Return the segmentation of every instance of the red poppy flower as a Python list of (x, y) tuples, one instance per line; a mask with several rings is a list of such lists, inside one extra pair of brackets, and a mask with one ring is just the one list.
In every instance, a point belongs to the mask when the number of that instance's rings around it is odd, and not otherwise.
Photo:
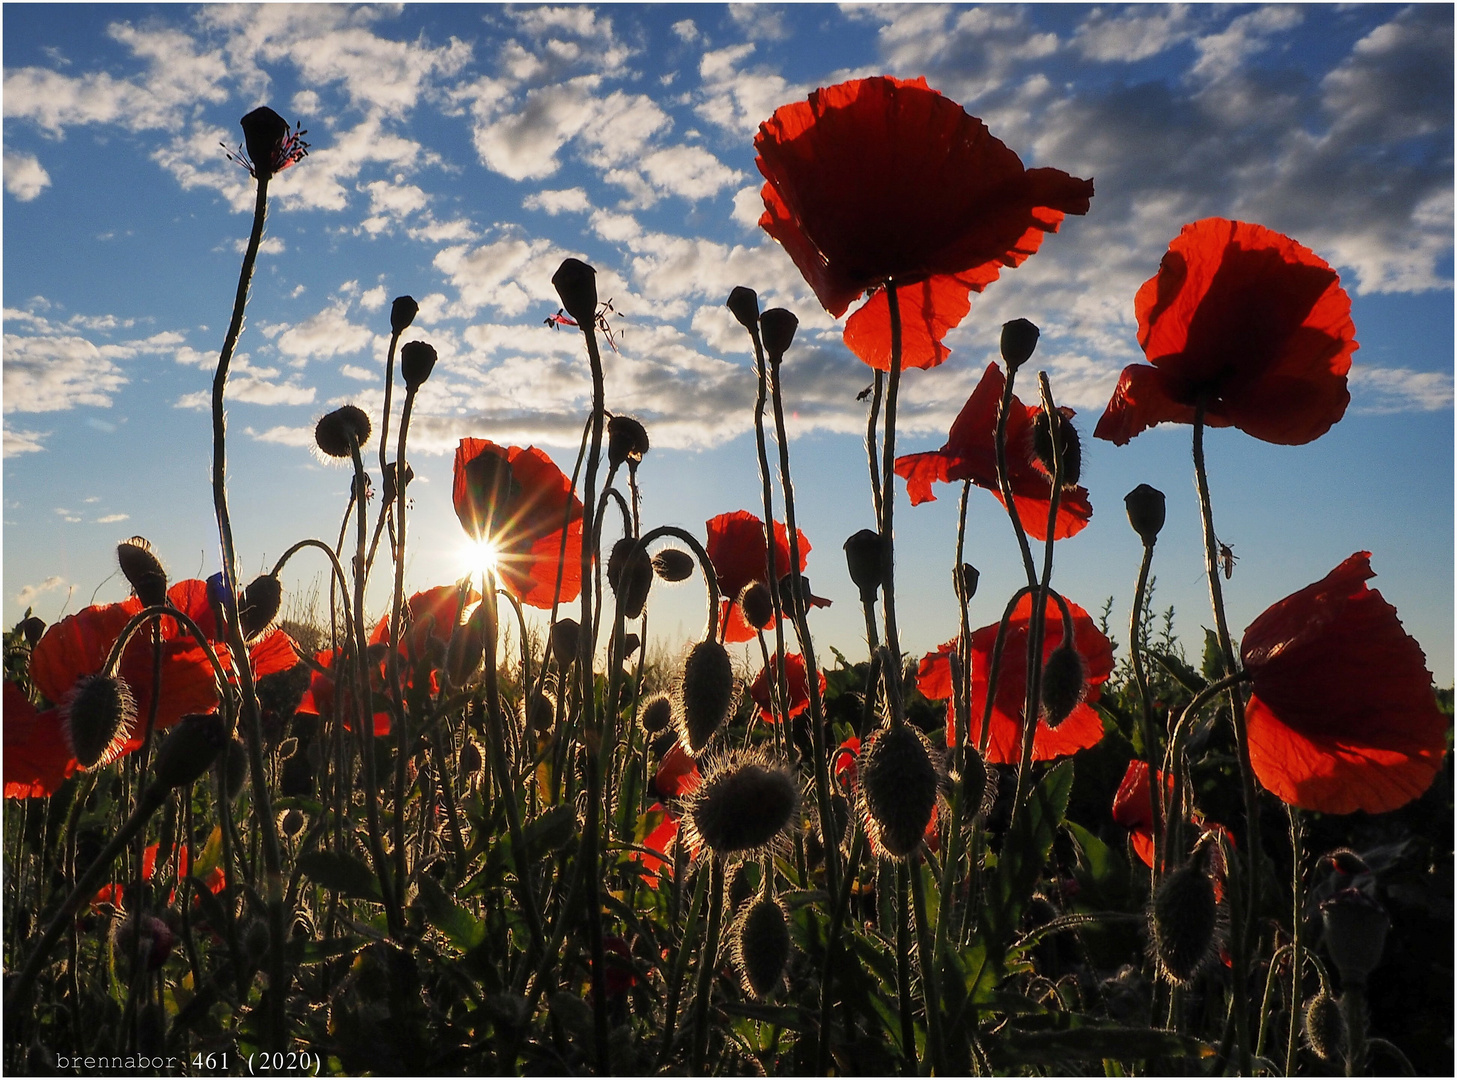
[[(472, 539), (491, 544), (497, 554), (496, 568), (504, 586), (523, 603), (540, 608), (552, 608), (556, 592), (559, 565), (561, 574), (560, 600), (572, 600), (580, 593), (582, 504), (572, 493), (570, 482), (545, 453), (535, 448), (503, 447), (486, 440), (467, 438), (458, 443), (454, 465), (453, 500), (457, 516)], [(567, 522), (565, 556), (561, 556), (563, 524)]]
[[(313, 671), (309, 688), (304, 693), (295, 711), (325, 718), (334, 716), (334, 701), (335, 683), (332, 670), (340, 653), (327, 649), (317, 653), (316, 660), (326, 671)], [(352, 720), (355, 714), (352, 689), (346, 687), (341, 706), (341, 721), (346, 730), (352, 730)], [(373, 713), (374, 733), (377, 737), (388, 735), (391, 730), (391, 715), (386, 708)], [(372, 663), (370, 673), (372, 689), (375, 693), (383, 693), (385, 685), (385, 674), (383, 662)]]
[[(1069, 601), (1074, 627), (1074, 646), (1084, 662), (1087, 679), (1086, 696), (1055, 729), (1039, 716), (1034, 736), (1033, 761), (1043, 761), (1074, 753), (1098, 743), (1103, 733), (1102, 721), (1092, 706), (1113, 669), (1112, 646), (1083, 608)], [(999, 764), (1019, 763), (1026, 685), (1026, 656), (1032, 609), (1031, 596), (1025, 594), (1013, 610), (1002, 653), (996, 693), (991, 712), (991, 729), (986, 760)], [(970, 742), (979, 745), (982, 717), (985, 710), (990, 664), (999, 624), (994, 623), (971, 633), (972, 691), (970, 722)], [(1062, 618), (1056, 600), (1046, 599), (1043, 661), (1062, 641)]]
[[(946, 443), (940, 450), (897, 457), (894, 472), (906, 480), (907, 493), (913, 505), (935, 500), (932, 483), (967, 480), (1003, 499), (997, 479), (995, 443), (996, 420), (1006, 379), (1000, 367), (992, 362), (955, 420)], [(1045, 541), (1051, 493), (1051, 479), (1036, 460), (1033, 448), (1033, 426), (1040, 409), (1023, 405), (1014, 395), (1008, 417), (1006, 440), (1009, 481), (1017, 514), (1029, 536)], [(1061, 492), (1055, 531), (1056, 540), (1072, 536), (1088, 524), (1092, 513), (1087, 490), (1079, 485)], [(1064, 407), (1060, 411), (1070, 419), (1076, 413)]]
[[(800, 654), (787, 654), (785, 658), (786, 677), (789, 691), (788, 715), (791, 719), (803, 713), (809, 707), (808, 682), (805, 661)], [(771, 680), (777, 678), (777, 653), (772, 655), (768, 666), (762, 669), (749, 688), (749, 694), (758, 706), (761, 720), (766, 723), (775, 723), (775, 718), (772, 707)], [(823, 672), (818, 672), (818, 679), (822, 698), (827, 690), (827, 681)]]
[(58, 709), (39, 711), (16, 682), (5, 681), (3, 691), (3, 777), (5, 798), (45, 797), (53, 794), (77, 767), (66, 739)]
[(1086, 214), (1094, 185), (1052, 168), (1025, 169), (1017, 155), (989, 133), (984, 124), (919, 79), (909, 81), (876, 76), (816, 90), (808, 100), (780, 107), (756, 135), (757, 166), (768, 181), (761, 192), (766, 210), (759, 223), (787, 250), (827, 311), (838, 318), (865, 291), (873, 295), (846, 323), (845, 343), (868, 364), (887, 371), (890, 364), (889, 306), (879, 288), (893, 279), (901, 301), (904, 366), (933, 367), (949, 355), (940, 338), (969, 311), (969, 295), (997, 279), (1002, 268), (1017, 266), (1037, 250), (1045, 233), (1055, 231), (1066, 213)]
[[(745, 509), (716, 516), (708, 521), (706, 550), (714, 567), (722, 599), (721, 622), (724, 627), (724, 640), (729, 643), (751, 641), (756, 634), (733, 601), (745, 586), (755, 581), (768, 583), (768, 552), (763, 521)], [(789, 572), (790, 557), (787, 527), (777, 520), (774, 524), (775, 540), (775, 571), (781, 578)], [(811, 545), (802, 530), (797, 530), (799, 553), (798, 572), (804, 573)], [(810, 601), (816, 606), (827, 606), (829, 601), (813, 596)]]
[[(1141, 760), (1133, 760), (1129, 764), (1112, 804), (1112, 817), (1115, 822), (1131, 831), (1131, 839), (1134, 851), (1145, 865), (1152, 867), (1154, 850), (1153, 825), (1155, 820), (1148, 764)], [(1167, 777), (1160, 771), (1157, 775), (1172, 795), (1171, 777)]]
[[(92, 904), (111, 903), (118, 906), (124, 904), (125, 885), (114, 883), (101, 888), (93, 899)], [(142, 879), (153, 879), (160, 844), (154, 843), (145, 848), (142, 859)], [(221, 866), (215, 866), (203, 881), (204, 886), (214, 894), (222, 891), (226, 884), (225, 874)], [(172, 851), (177, 861), (177, 873), (179, 878), (187, 875), (189, 866), (188, 851), (184, 845), (175, 845)], [(175, 891), (169, 895), (168, 904), (175, 898)], [(169, 855), (163, 863), (170, 862), (173, 856)]]
[(861, 747), (861, 741), (858, 736), (852, 735), (840, 744), (832, 759), (835, 778), (845, 792), (853, 792), (858, 784), (858, 757)]
[(1439, 769), (1447, 747), (1448, 720), (1438, 709), (1422, 648), (1405, 632), (1394, 608), (1364, 582), (1374, 576), (1367, 552), (1357, 552), (1320, 581), (1276, 603), (1248, 626), (1241, 647), (1242, 666), (1252, 676), (1253, 694), (1246, 707), (1251, 764), (1262, 784), (1288, 804), (1328, 813), (1383, 812), (1399, 807), (1425, 793)]
[[(457, 584), (450, 584), (431, 588), (411, 595), (407, 601), (400, 650), (403, 657), (413, 654), (418, 661), (428, 659), (431, 640), (447, 647), (456, 628), (461, 624), (466, 608), (480, 600), (479, 593), (469, 588), (463, 597)], [(386, 612), (375, 626), (369, 638), (370, 645), (388, 642), (391, 615)]]
[(660, 796), (666, 798), (685, 796), (697, 788), (702, 778), (695, 761), (681, 746), (679, 742), (675, 742), (664, 756), (654, 777), (653, 786)]
[(1127, 366), (1094, 435), (1121, 445), (1149, 427), (1164, 422), (1192, 424), (1197, 404), (1205, 402), (1205, 422), (1212, 427), (1234, 426), (1257, 438), (1277, 444), (1300, 445), (1319, 437), (1342, 417), (1349, 402), (1346, 378), (1356, 344), (1349, 300), (1335, 271), (1314, 253), (1289, 238), (1255, 224), (1212, 218), (1185, 225), (1164, 256), (1157, 274), (1142, 285), (1135, 300), (1139, 342), (1151, 365)]
[(647, 833), (642, 842), (642, 847), (658, 854), (654, 855), (635, 848), (628, 857), (643, 864), (644, 882), (651, 888), (657, 888), (660, 880), (658, 871), (665, 867), (671, 877), (671, 847), (679, 832), (679, 819), (656, 801), (647, 812), (647, 819), (650, 824), (656, 815), (661, 815), (661, 820)]

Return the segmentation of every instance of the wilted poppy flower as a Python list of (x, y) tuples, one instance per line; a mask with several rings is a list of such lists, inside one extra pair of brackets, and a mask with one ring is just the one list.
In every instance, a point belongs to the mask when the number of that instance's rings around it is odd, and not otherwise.
[[(995, 439), (997, 416), (1006, 379), (999, 365), (991, 363), (953, 423), (947, 442), (940, 450), (897, 457), (894, 472), (906, 480), (907, 493), (913, 505), (935, 500), (933, 482), (968, 480), (1002, 498), (997, 478)], [(1037, 462), (1033, 450), (1034, 422), (1041, 408), (1024, 406), (1014, 395), (1008, 415), (1006, 445), (1008, 477), (1017, 514), (1029, 536), (1045, 541), (1051, 493), (1051, 479)], [(1054, 538), (1061, 539), (1074, 535), (1089, 523), (1092, 512), (1086, 489), (1079, 486), (1062, 490)], [(1060, 411), (1069, 419), (1076, 413), (1064, 407)]]
[[(763, 521), (745, 509), (716, 516), (708, 521), (706, 550), (714, 567), (722, 598), (721, 622), (725, 628), (724, 640), (730, 643), (748, 641), (755, 637), (755, 630), (745, 620), (733, 600), (751, 582), (768, 582), (768, 552)], [(790, 557), (787, 526), (775, 521), (775, 572), (781, 576), (788, 572)], [(797, 530), (799, 554), (798, 570), (803, 573), (811, 546), (802, 530)], [(812, 597), (815, 606), (827, 605), (828, 601)]]
[[(496, 568), (503, 585), (524, 604), (549, 609), (554, 603), (559, 565), (561, 572), (560, 600), (573, 600), (580, 592), (582, 503), (571, 492), (571, 483), (545, 453), (535, 448), (503, 447), (486, 440), (465, 438), (457, 446), (454, 467), (453, 498), (456, 514), (472, 539), (490, 545), (496, 553)], [(561, 556), (563, 523), (567, 522), (565, 555)]]
[[(1112, 646), (1083, 608), (1069, 601), (1074, 627), (1074, 646), (1084, 662), (1087, 688), (1085, 697), (1054, 730), (1039, 716), (1034, 737), (1033, 761), (1045, 761), (1095, 745), (1103, 735), (1102, 721), (1092, 706), (1113, 669)], [(1031, 595), (1024, 595), (1014, 609), (1002, 651), (996, 692), (991, 711), (991, 730), (985, 760), (997, 764), (1019, 763), (1026, 687), (1026, 652), (1032, 614)], [(994, 623), (971, 633), (972, 697), (970, 716), (970, 743), (979, 745), (982, 719), (986, 704), (991, 660), (999, 625)], [(1046, 598), (1043, 661), (1062, 641), (1062, 617), (1055, 599)]]
[[(788, 715), (792, 719), (804, 712), (809, 706), (808, 683), (805, 660), (798, 654), (786, 654), (785, 659), (786, 678), (789, 692)], [(768, 667), (763, 667), (749, 688), (750, 696), (758, 706), (761, 720), (766, 723), (774, 723), (776, 719), (772, 707), (771, 681), (777, 679), (777, 653), (772, 655)], [(827, 692), (827, 682), (824, 673), (819, 671), (818, 676), (821, 697)]]
[(42, 797), (52, 795), (77, 767), (64, 733), (59, 709), (39, 711), (16, 682), (5, 681), (3, 689), (3, 774), (5, 798)]
[(1422, 648), (1405, 632), (1394, 608), (1364, 582), (1374, 576), (1367, 552), (1357, 552), (1320, 581), (1285, 598), (1261, 614), (1246, 630), (1241, 647), (1242, 666), (1252, 676), (1253, 694), (1246, 707), (1251, 765), (1263, 785), (1285, 802), (1307, 809), (1330, 813), (1391, 811), (1422, 795), (1432, 783), (1447, 747), (1448, 720), (1438, 709)]
[(1342, 417), (1349, 402), (1346, 376), (1356, 344), (1349, 300), (1335, 271), (1314, 253), (1284, 235), (1255, 224), (1212, 218), (1185, 225), (1166, 253), (1155, 276), (1143, 284), (1135, 299), (1138, 339), (1150, 364), (1126, 367), (1094, 435), (1122, 445), (1147, 428), (1162, 422), (1192, 424), (1198, 404), (1205, 404), (1205, 423), (1212, 427), (1234, 426), (1257, 438), (1277, 444), (1300, 445), (1319, 437)]
[(890, 367), (889, 306), (881, 287), (893, 280), (901, 302), (903, 365), (930, 368), (949, 354), (940, 340), (969, 310), (969, 292), (983, 290), (1005, 268), (1019, 265), (1039, 248), (1044, 233), (1056, 230), (1066, 213), (1086, 214), (1094, 185), (1052, 168), (1025, 169), (1017, 155), (989, 133), (983, 123), (918, 79), (911, 81), (876, 76), (818, 89), (805, 101), (783, 106), (761, 125), (755, 142), (766, 210), (759, 223), (787, 250), (827, 311), (839, 318), (863, 292), (873, 295), (846, 323), (845, 341), (864, 361), (884, 371)]

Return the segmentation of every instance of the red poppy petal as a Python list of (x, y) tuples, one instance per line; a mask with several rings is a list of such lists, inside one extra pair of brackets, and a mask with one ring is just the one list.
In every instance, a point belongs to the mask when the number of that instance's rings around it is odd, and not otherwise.
[[(963, 275), (938, 275), (921, 282), (898, 287), (897, 295), (901, 318), (902, 368), (930, 368), (943, 363), (951, 351), (942, 344), (945, 334), (960, 323), (971, 309), (969, 292), (983, 289), (987, 282), (970, 273)], [(868, 301), (849, 317), (843, 333), (843, 341), (860, 359), (875, 369), (889, 372), (892, 360), (889, 292), (883, 289), (873, 292)]]
[[(1095, 429), (1094, 436), (1121, 446), (1148, 428), (1164, 422), (1193, 424), (1195, 407), (1175, 402), (1169, 395), (1166, 381), (1156, 368), (1136, 363), (1124, 369), (1111, 399)], [(1212, 426), (1228, 426), (1207, 415), (1206, 422)]]
[(951, 698), (954, 692), (950, 659), (959, 644), (955, 638), (922, 657), (918, 665), (917, 672), (917, 687), (920, 693), (929, 700), (941, 700)]
[[(222, 641), (225, 635), (217, 627), (214, 609), (208, 598), (207, 583), (200, 579), (188, 579), (176, 583), (168, 589), (167, 594), (170, 603), (192, 619), (209, 641)], [(173, 619), (163, 619), (163, 637), (170, 639), (183, 638), (193, 640), (191, 632), (179, 626)]]
[(267, 675), (285, 671), (290, 671), (299, 664), (298, 654), (291, 637), (284, 631), (275, 627), (249, 646), (249, 653), (255, 677), (261, 678)]
[(141, 610), (140, 602), (134, 599), (117, 604), (88, 607), (49, 626), (33, 650), (29, 672), (31, 680), (52, 703), (60, 704), (79, 678), (99, 672), (105, 663), (110, 649), (131, 617)]
[[(1077, 534), (1090, 522), (1092, 511), (1086, 489), (1080, 486), (1061, 492), (1054, 530), (1054, 540), (1064, 539)], [(1046, 541), (1048, 518), (1051, 503), (1050, 495), (1044, 496), (1018, 494), (1014, 489), (1014, 504), (1020, 521), (1030, 537), (1038, 541)], [(1000, 491), (995, 491), (997, 498), (1005, 504)]]
[(77, 767), (65, 738), (59, 711), (54, 709), (39, 712), (16, 683), (6, 680), (3, 689), (3, 777), (5, 798), (30, 798), (52, 795)]

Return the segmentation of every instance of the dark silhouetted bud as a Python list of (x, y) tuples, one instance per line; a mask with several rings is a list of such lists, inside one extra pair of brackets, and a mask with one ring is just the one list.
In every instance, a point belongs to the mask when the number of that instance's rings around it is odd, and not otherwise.
[(745, 990), (760, 999), (767, 997), (780, 982), (791, 953), (791, 939), (784, 908), (775, 898), (761, 896), (749, 904), (741, 916), (735, 929), (733, 941), (734, 962), (740, 973)]
[(647, 702), (640, 713), (639, 721), (644, 731), (650, 734), (655, 734), (665, 729), (671, 721), (673, 713), (671, 699), (665, 694), (659, 694)]
[(1052, 651), (1045, 662), (1042, 673), (1041, 706), (1043, 717), (1049, 728), (1057, 728), (1083, 699), (1086, 691), (1086, 668), (1082, 657), (1071, 644), (1063, 644)]
[(793, 313), (784, 308), (775, 308), (764, 312), (760, 317), (760, 328), (764, 347), (771, 360), (776, 362), (781, 359), (792, 343), (799, 321)]
[(734, 681), (731, 663), (726, 649), (718, 641), (709, 640), (696, 643), (689, 652), (677, 690), (675, 716), (681, 740), (691, 755), (698, 756), (726, 718), (734, 702)]
[(175, 936), (166, 922), (153, 915), (136, 913), (116, 923), (112, 932), (112, 944), (117, 961), (129, 964), (133, 955), (139, 955), (141, 970), (151, 972), (160, 970), (170, 955), (175, 943)]
[(1000, 342), (1001, 354), (1009, 369), (1014, 371), (1032, 356), (1036, 348), (1040, 334), (1039, 328), (1028, 320), (1019, 318), (1003, 324)]
[(797, 815), (800, 803), (799, 785), (794, 775), (787, 769), (770, 764), (758, 756), (734, 753), (710, 771), (688, 798), (683, 820), (689, 825), (689, 842), (696, 840), (721, 858), (739, 853), (760, 851), (771, 846), (786, 830)]
[(530, 728), (539, 734), (545, 734), (551, 731), (554, 721), (554, 703), (551, 696), (541, 691), (535, 691), (528, 695), (525, 708), (525, 721)]
[(84, 677), (78, 681), (63, 709), (66, 735), (73, 755), (84, 770), (109, 764), (118, 755), (130, 734), (135, 716), (135, 703), (129, 687), (122, 679), (101, 674)]
[(244, 134), (246, 151), (253, 164), (255, 176), (261, 180), (274, 174), (279, 166), (280, 153), (290, 131), (287, 121), (269, 107), (262, 106), (245, 115), (240, 122)]
[(938, 771), (930, 744), (919, 730), (907, 723), (879, 729), (859, 755), (858, 766), (860, 809), (869, 835), (878, 847), (894, 857), (907, 857), (919, 847), (935, 806), (939, 781)]
[(248, 774), (248, 750), (241, 740), (234, 738), (229, 740), (225, 753), (223, 773), (224, 791), (225, 796), (229, 801), (236, 800), (241, 791)]
[(607, 570), (609, 585), (620, 600), (625, 619), (631, 621), (640, 617), (651, 587), (654, 575), (650, 557), (640, 547), (636, 539), (625, 537), (616, 542), (610, 555)]
[(862, 603), (873, 604), (883, 580), (883, 560), (884, 546), (877, 530), (863, 529), (848, 538), (844, 547), (850, 577), (859, 590)]
[(1053, 411), (1053, 420), (1049, 422), (1047, 411), (1038, 411), (1033, 427), (1033, 445), (1036, 462), (1049, 477), (1054, 476), (1054, 437), (1050, 433), (1054, 428), (1056, 432), (1056, 452), (1061, 459), (1063, 488), (1076, 487), (1080, 477), (1081, 459), (1080, 439), (1071, 421), (1059, 410)]
[(164, 568), (154, 553), (150, 543), (139, 535), (118, 544), (117, 553), (120, 569), (144, 607), (160, 605), (166, 602), (167, 576)]
[(1347, 1035), (1345, 1022), (1338, 1002), (1323, 988), (1308, 1002), (1304, 1010), (1303, 1025), (1306, 1041), (1311, 1050), (1322, 1060), (1329, 1063), (1342, 1060), (1345, 1056)]
[(467, 621), (453, 630), (447, 649), (446, 662), (446, 673), (453, 686), (462, 687), (467, 684), (482, 662), (486, 629), (486, 617), (485, 604), (477, 606)]
[(27, 643), (32, 649), (38, 644), (46, 629), (46, 624), (43, 619), (33, 616), (29, 616), (22, 621), (22, 631)]
[(410, 295), (402, 295), (393, 300), (390, 317), (391, 329), (394, 334), (400, 334), (412, 324), (419, 310), (418, 303)]
[(410, 341), (402, 346), (400, 352), (400, 368), (403, 381), (407, 389), (412, 391), (417, 390), (429, 377), (437, 360), (436, 349), (425, 341)]
[(559, 618), (552, 626), (549, 633), (551, 648), (560, 668), (566, 670), (576, 658), (579, 634), (579, 622), (569, 618)]
[(1388, 916), (1379, 903), (1358, 888), (1343, 888), (1320, 905), (1326, 949), (1340, 974), (1343, 987), (1353, 985), (1364, 986), (1371, 972), (1380, 964), (1386, 938), (1391, 925)]
[(1197, 853), (1190, 861), (1165, 876), (1152, 900), (1149, 912), (1150, 939), (1160, 971), (1168, 981), (1181, 986), (1192, 984), (1217, 953), (1218, 908), (1212, 879), (1204, 866), (1202, 854)]
[(483, 751), (479, 743), (472, 736), (467, 736), (461, 748), (460, 755), (460, 766), (464, 773), (470, 776), (474, 776), (482, 770), (484, 763)]
[(351, 445), (363, 446), (368, 442), (372, 428), (368, 415), (355, 405), (346, 405), (323, 416), (316, 425), (315, 442), (320, 451), (329, 457), (345, 459), (352, 457)]
[[(624, 634), (622, 650), (624, 658), (631, 656), (641, 645), (641, 640), (637, 634), (633, 633)], [(630, 687), (624, 685), (623, 689), (625, 694), (630, 694)]]
[(1166, 499), (1163, 492), (1145, 483), (1138, 486), (1125, 496), (1125, 503), (1130, 524), (1146, 546), (1153, 546), (1165, 522), (1166, 512)]
[[(384, 467), (383, 474), (382, 497), (385, 503), (392, 503), (396, 500), (398, 493), (396, 486), (397, 462), (387, 462)], [(405, 485), (408, 489), (408, 484), (414, 480), (414, 473), (412, 467), (407, 463), (405, 467)]]
[(676, 548), (664, 548), (652, 557), (653, 567), (658, 576), (667, 582), (680, 582), (690, 577), (695, 569), (696, 561), (691, 554)]
[(975, 596), (979, 582), (979, 571), (971, 563), (962, 563), (959, 569), (959, 574), (954, 571), (953, 587), (955, 588), (958, 583), (956, 578), (959, 577), (959, 585), (964, 599), (968, 601)]
[(608, 458), (611, 465), (617, 466), (625, 462), (639, 463), (649, 449), (649, 438), (643, 425), (632, 417), (617, 415), (608, 420)]
[(277, 616), (281, 605), (281, 584), (277, 578), (269, 573), (257, 578), (244, 589), (238, 608), (240, 625), (245, 640), (254, 638), (268, 628)]
[(988, 772), (983, 757), (974, 746), (968, 745), (964, 747), (964, 755), (960, 781), (961, 789), (963, 824), (970, 823), (976, 816), (989, 810), (989, 795), (994, 796), (995, 780)]
[[(807, 614), (809, 608), (813, 606), (813, 595), (809, 578), (802, 574), (788, 573), (779, 580), (778, 592), (782, 608), (786, 614), (793, 616)], [(800, 592), (800, 599), (804, 606), (802, 611), (796, 609), (795, 589), (796, 581)]]
[(291, 838), (297, 835), (306, 823), (303, 813), (296, 808), (291, 808), (284, 813), (280, 821), (280, 827), (284, 836)]
[(736, 600), (744, 619), (751, 627), (761, 630), (766, 629), (773, 624), (774, 617), (772, 597), (767, 586), (763, 582), (753, 581), (744, 587)]
[(753, 330), (759, 322), (758, 297), (754, 290), (744, 286), (736, 286), (729, 295), (727, 305), (733, 315), (746, 329)]
[(230, 739), (228, 728), (220, 713), (185, 715), (163, 740), (154, 760), (152, 770), (152, 789), (164, 791), (190, 784), (206, 773), (224, 750)]
[(552, 283), (558, 294), (567, 313), (586, 331), (594, 325), (598, 304), (594, 268), (578, 259), (566, 258), (552, 277)]

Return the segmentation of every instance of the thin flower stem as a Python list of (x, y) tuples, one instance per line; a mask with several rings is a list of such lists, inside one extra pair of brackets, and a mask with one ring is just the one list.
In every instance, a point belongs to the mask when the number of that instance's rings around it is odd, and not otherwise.
[(905, 869), (910, 879), (914, 912), (917, 953), (920, 969), (927, 1026), (927, 1042), (934, 1075), (947, 1076), (939, 999), (937, 955), (932, 944), (933, 927), (929, 926), (923, 875), (930, 870), (921, 861), (908, 861)]
[(882, 517), (882, 505), (883, 489), (878, 458), (879, 449), (876, 436), (877, 422), (879, 418), (884, 389), (884, 373), (877, 368), (874, 377), (871, 402), (868, 412), (866, 443), (869, 475), (875, 521), (879, 523)]
[(709, 918), (706, 941), (700, 960), (698, 984), (694, 1005), (694, 1024), (691, 1075), (705, 1076), (706, 1053), (709, 1039), (709, 1024), (710, 1002), (717, 966), (717, 959), (723, 912), (724, 872), (719, 859), (712, 857), (709, 869)]
[(1290, 946), (1291, 952), (1291, 983), (1284, 1070), (1287, 1076), (1294, 1075), (1297, 1059), (1297, 1055), (1303, 970), (1303, 951), (1302, 929), (1304, 920), (1303, 855), (1302, 849), (1303, 825), (1299, 810), (1294, 805), (1286, 804), (1292, 853), (1292, 934)]
[[(824, 965), (821, 978), (822, 986), (829, 987), (840, 935), (849, 906), (850, 895), (857, 880), (866, 844), (866, 836), (857, 816), (854, 823), (853, 834), (846, 872), (836, 898), (826, 939)], [(827, 1076), (830, 1056), (830, 1016), (834, 998), (827, 992), (822, 994), (821, 1002), (818, 1043), (816, 1049), (816, 1075)]]
[(965, 747), (970, 740), (969, 725), (971, 698), (971, 674), (969, 602), (971, 598), (966, 593), (962, 570), (965, 560), (965, 540), (971, 482), (967, 480), (963, 484), (959, 505), (957, 535), (953, 576), (958, 605), (960, 634), (957, 643), (956, 653), (960, 663), (960, 676), (953, 681), (953, 722), (956, 726), (957, 763), (958, 771), (965, 769)]
[(903, 1072), (906, 1077), (918, 1076), (917, 1052), (912, 997), (911, 993), (910, 926), (907, 867), (904, 861), (897, 860), (894, 866), (897, 918), (896, 938), (897, 982), (898, 1007), (904, 1060)]
[(995, 437), (995, 445), (997, 476), (1000, 491), (1018, 541), (1029, 587), (1038, 584), (1035, 566), (1026, 532), (1017, 512), (1007, 464), (1006, 441), (1006, 431), (1014, 394), (1014, 382), (1017, 369), (1011, 366), (1006, 375), (1003, 391), (998, 410)]
[[(881, 536), (883, 613), (887, 644), (895, 664), (894, 671), (887, 670), (882, 677), (899, 679), (901, 656), (896, 615), (894, 569), (894, 465), (897, 407), (903, 360), (902, 322), (895, 282), (889, 280), (886, 285), (891, 337), (891, 361), (885, 405), (881, 499), (879, 529)], [(897, 723), (903, 717), (896, 715)]]
[(1130, 618), (1130, 654), (1135, 683), (1139, 692), (1141, 729), (1145, 761), (1148, 766), (1153, 820), (1152, 824), (1154, 855), (1152, 875), (1156, 886), (1163, 869), (1163, 823), (1165, 792), (1158, 780), (1158, 766), (1162, 757), (1153, 720), (1152, 707), (1142, 654), (1144, 614), (1147, 603), (1147, 589), (1154, 548), (1154, 541), (1144, 543), (1133, 607)]
[[(404, 605), (404, 559), (406, 548), (406, 502), (404, 486), (405, 449), (416, 389), (409, 386), (404, 400), (395, 465), (395, 501), (394, 514), (397, 531), (388, 644), (389, 650), (387, 667), (391, 693), (391, 710), (396, 730), (396, 755), (394, 783), (394, 814), (395, 874), (400, 891), (399, 902), (403, 908), (405, 884), (409, 879), (408, 846), (405, 840), (405, 797), (408, 763), (413, 745), (409, 729), (409, 714), (405, 707), (399, 661), (401, 622)], [(390, 386), (396, 342), (399, 336), (398, 331), (391, 336), (383, 425), (380, 443), (380, 462), (383, 471), (389, 416)], [(388, 508), (381, 506), (380, 519), (384, 520)]]

